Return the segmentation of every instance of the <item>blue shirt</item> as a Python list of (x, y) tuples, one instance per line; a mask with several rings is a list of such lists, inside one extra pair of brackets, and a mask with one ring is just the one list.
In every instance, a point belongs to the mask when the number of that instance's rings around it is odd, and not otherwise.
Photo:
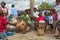
[[(49, 21), (49, 16), (46, 16), (46, 21)], [(53, 15), (53, 19), (54, 21), (54, 17)]]
[(17, 16), (18, 16), (18, 15), (17, 11), (15, 7), (14, 7), (12, 9), (11, 7), (11, 12), (12, 16), (15, 16), (13, 17)]
[(46, 16), (46, 21), (49, 21), (49, 16)]

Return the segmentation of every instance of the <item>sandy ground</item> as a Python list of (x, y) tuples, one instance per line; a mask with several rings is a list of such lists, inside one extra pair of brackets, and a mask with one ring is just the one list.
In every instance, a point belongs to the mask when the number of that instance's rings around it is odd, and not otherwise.
[(56, 39), (54, 36), (54, 34), (49, 34), (47, 33), (43, 36), (37, 36), (37, 33), (33, 31), (31, 31), (25, 34), (19, 33), (15, 33), (15, 35), (13, 36), (9, 36), (8, 39), (11, 40), (60, 40), (60, 39)]

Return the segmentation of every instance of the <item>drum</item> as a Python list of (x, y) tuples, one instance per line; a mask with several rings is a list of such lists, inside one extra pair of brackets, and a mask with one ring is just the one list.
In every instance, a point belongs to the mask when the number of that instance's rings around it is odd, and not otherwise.
[(46, 24), (45, 21), (39, 21), (37, 29), (37, 33), (39, 36), (43, 36), (44, 34)]
[(44, 36), (44, 30), (42, 29), (37, 29), (37, 35), (40, 36)]
[(44, 20), (44, 22), (40, 21), (38, 24), (38, 28), (41, 29), (45, 29), (46, 24)]
[(30, 29), (30, 27), (25, 25), (27, 24), (26, 23), (23, 19), (21, 22), (17, 23), (17, 27), (19, 31), (27, 31), (27, 33)]
[(29, 26), (26, 28), (26, 32), (29, 32), (30, 31), (30, 27)]
[(17, 26), (18, 30), (23, 31), (25, 27), (25, 23), (22, 19), (21, 22), (17, 23)]

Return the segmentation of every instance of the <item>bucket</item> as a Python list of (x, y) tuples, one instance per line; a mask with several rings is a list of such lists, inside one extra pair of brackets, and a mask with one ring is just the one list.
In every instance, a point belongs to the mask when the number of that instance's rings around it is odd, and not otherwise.
[(7, 32), (7, 36), (13, 36), (14, 34), (14, 32)]

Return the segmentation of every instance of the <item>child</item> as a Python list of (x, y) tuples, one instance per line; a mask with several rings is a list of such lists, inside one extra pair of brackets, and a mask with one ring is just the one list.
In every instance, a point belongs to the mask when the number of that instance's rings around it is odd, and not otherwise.
[(38, 20), (37, 18), (38, 22), (41, 21), (45, 21), (45, 17), (41, 15), (43, 14), (40, 12), (39, 15)]
[(41, 15), (43, 14), (40, 12), (39, 15), (38, 20), (37, 18), (38, 22), (37, 33), (39, 36), (43, 36), (44, 35), (45, 27), (45, 17)]
[(7, 40), (7, 36), (6, 33), (7, 27), (6, 26), (8, 22), (7, 19), (4, 18), (2, 10), (0, 8), (0, 38), (3, 40)]
[(49, 22), (51, 34), (53, 31), (54, 27), (53, 26), (54, 20), (54, 16), (52, 11), (51, 10), (49, 17)]
[[(39, 25), (41, 25), (45, 27), (44, 28), (46, 27), (44, 25), (45, 25), (45, 17), (41, 15), (43, 14), (40, 12), (39, 15), (38, 20), (37, 18)], [(43, 25), (42, 25), (42, 24), (43, 24)]]
[(49, 27), (48, 28), (49, 16), (49, 12), (45, 12), (46, 24), (45, 31), (46, 33), (46, 31)]
[(50, 13), (46, 12), (45, 13), (46, 22), (48, 23), (49, 18), (49, 14)]

